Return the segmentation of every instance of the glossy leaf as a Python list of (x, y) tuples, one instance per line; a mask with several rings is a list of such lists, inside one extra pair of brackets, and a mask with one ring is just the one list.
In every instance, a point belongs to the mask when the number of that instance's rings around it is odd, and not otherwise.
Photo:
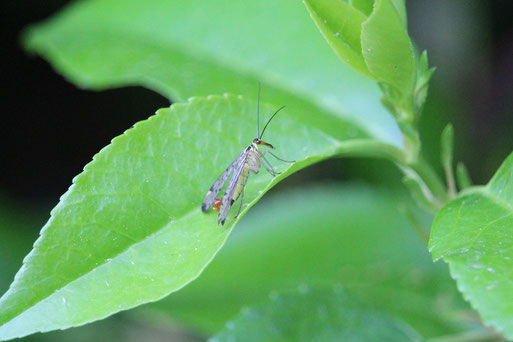
[[(6, 339), (31, 333), (79, 325), (146, 302), (157, 300), (185, 285), (197, 276), (223, 244), (235, 222), (235, 209), (224, 227), (218, 226), (215, 215), (201, 214), (200, 205), (205, 193), (218, 176), (256, 135), (255, 101), (230, 95), (222, 97), (196, 98), (185, 104), (177, 104), (168, 109), (159, 110), (156, 116), (139, 123), (104, 148), (74, 181), (72, 186), (51, 213), (51, 217), (8, 291), (0, 301), (0, 338)], [(274, 179), (264, 171), (250, 180), (243, 200), (251, 206), (273, 185), (293, 172), (312, 163), (337, 154), (356, 153), (361, 144), (365, 150), (365, 134), (340, 120), (336, 126), (337, 138), (328, 135), (314, 118), (300, 116), (285, 109), (266, 131), (266, 139), (274, 144), (281, 156), (298, 161), (294, 165), (277, 163), (276, 169), (284, 172)], [(261, 104), (262, 113), (270, 113), (278, 107)]]
[[(461, 299), (444, 263), (433, 264), (423, 242), (397, 209), (404, 199), (396, 194), (360, 185), (329, 185), (304, 187), (300, 181), (296, 188), (266, 197), (246, 215), (221, 251), (198, 279), (180, 291), (158, 302), (131, 311), (135, 316), (166, 317), (182, 321), (196, 330), (211, 334), (222, 328), (225, 322), (237, 315), (244, 306), (252, 306), (266, 299), (270, 291), (290, 290), (301, 284), (317, 285), (339, 283), (362, 299), (401, 318), (427, 338), (459, 332), (466, 328), (461, 315), (469, 308)], [(421, 220), (421, 224), (429, 225), (429, 220)]]
[(174, 102), (183, 101), (192, 96), (231, 93), (245, 95), (254, 99), (258, 81), (262, 82), (263, 98), (272, 103), (287, 105), (289, 110), (301, 117), (311, 116), (327, 122), (326, 127), (332, 126), (330, 120), (347, 119), (357, 123), (374, 137), (397, 146), (402, 146), (402, 138), (395, 122), (379, 102), (380, 93), (374, 82), (358, 75), (342, 65), (319, 34), (300, 1), (279, 0), (239, 1), (221, 0), (217, 1), (203, 0), (174, 1), (162, 0), (124, 0), (92, 1), (78, 1), (47, 22), (33, 27), (24, 35), (27, 48), (46, 57), (60, 73), (82, 87), (97, 89), (130, 85), (142, 85), (160, 92)]
[(368, 69), (362, 54), (361, 40), (361, 25), (368, 17), (348, 3), (338, 0), (305, 0), (304, 2), (313, 20), (333, 50), (342, 61), (367, 77), (374, 78), (372, 74)]
[(414, 52), (407, 32), (405, 4), (403, 0), (377, 0), (373, 7), (374, 0), (355, 0), (347, 2), (336, 0), (304, 0), (305, 4), (313, 20), (333, 50), (342, 61), (367, 77), (392, 85), (404, 94), (409, 95), (413, 90), (415, 79), (415, 61)]
[(353, 7), (357, 9), (365, 15), (368, 16), (370, 15), (373, 9), (374, 0), (349, 0), (349, 2)]
[(410, 326), (353, 298), (346, 293), (339, 289), (315, 289), (303, 288), (299, 293), (273, 294), (266, 303), (244, 310), (242, 314), (234, 320), (228, 323), (225, 329), (208, 342), (239, 341), (361, 341), (386, 341), (395, 342), (406, 341), (410, 342), (421, 341), (421, 337)]
[(407, 28), (407, 16), (406, 9), (405, 0), (390, 0), (393, 5), (401, 23), (403, 27)]
[(361, 44), (364, 58), (368, 68), (373, 75), (381, 82), (388, 84), (392, 86), (404, 95), (408, 95), (412, 93), (415, 85), (416, 77), (416, 64), (414, 51), (406, 29), (396, 8), (390, 0), (376, 0), (373, 12), (362, 25)]
[(493, 326), (511, 340), (513, 336), (513, 303), (510, 298), (513, 291), (513, 277), (511, 272), (513, 265), (513, 154), (508, 157), (487, 186), (470, 188), (459, 197), (447, 204), (437, 215), (433, 224), (430, 242), (430, 247), (434, 260), (442, 258), (449, 264), (452, 276), (457, 280), (459, 289), (465, 297), (480, 314), (486, 324)]

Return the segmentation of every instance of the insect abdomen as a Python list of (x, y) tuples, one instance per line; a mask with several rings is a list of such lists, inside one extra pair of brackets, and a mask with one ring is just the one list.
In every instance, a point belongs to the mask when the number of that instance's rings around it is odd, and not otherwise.
[(239, 197), (243, 190), (248, 178), (249, 172), (249, 166), (248, 162), (246, 162), (238, 180), (232, 198), (232, 203), (237, 200), (238, 196)]

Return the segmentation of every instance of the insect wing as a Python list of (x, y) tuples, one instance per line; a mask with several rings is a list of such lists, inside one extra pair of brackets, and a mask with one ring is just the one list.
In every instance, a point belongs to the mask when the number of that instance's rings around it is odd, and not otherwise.
[(242, 153), (239, 162), (223, 197), (219, 213), (218, 222), (223, 226), (232, 204), (232, 199), (237, 183), (246, 163), (249, 152), (249, 148), (246, 148)]
[(213, 204), (216, 198), (219, 193), (235, 167), (239, 162), (243, 156), (246, 150), (243, 150), (237, 158), (227, 168), (214, 183), (209, 190), (206, 195), (202, 203), (201, 208), (203, 212), (207, 211)]

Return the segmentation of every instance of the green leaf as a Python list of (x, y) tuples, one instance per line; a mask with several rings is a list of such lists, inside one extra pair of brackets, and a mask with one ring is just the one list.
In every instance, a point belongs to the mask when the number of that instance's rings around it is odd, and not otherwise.
[(258, 80), (262, 82), (262, 98), (271, 103), (282, 104), (300, 117), (317, 117), (329, 128), (334, 120), (347, 119), (357, 124), (378, 139), (400, 147), (402, 139), (397, 125), (379, 102), (380, 93), (374, 82), (363, 77), (342, 65), (315, 28), (301, 2), (285, 0), (238, 1), (222, 0), (215, 2), (207, 0), (170, 1), (164, 0), (111, 0), (107, 1), (82, 1), (70, 6), (45, 23), (34, 26), (25, 33), (25, 46), (48, 59), (59, 72), (81, 87), (101, 89), (131, 85), (141, 85), (157, 91), (175, 102), (183, 101), (192, 96), (232, 93), (255, 98)]
[(405, 0), (390, 0), (393, 5), (398, 16), (404, 28), (407, 28), (407, 15), (406, 11)]
[(513, 339), (513, 302), (510, 297), (513, 292), (513, 279), (511, 271), (513, 267), (513, 237), (511, 233), (513, 229), (513, 154), (511, 154), (497, 172), (487, 186), (470, 188), (458, 198), (448, 203), (437, 215), (433, 224), (430, 242), (430, 247), (434, 260), (442, 258), (449, 264), (452, 277), (457, 280), (459, 289), (465, 297), (480, 314), (485, 324), (493, 326), (509, 339)]
[(357, 9), (361, 12), (366, 16), (369, 16), (372, 12), (373, 8), (374, 0), (349, 0), (350, 5)]
[[(427, 338), (459, 332), (465, 328), (463, 316), (468, 307), (461, 299), (444, 263), (433, 264), (425, 244), (398, 211), (399, 204), (409, 200), (391, 192), (360, 185), (331, 185), (305, 187), (299, 183), (294, 189), (267, 196), (246, 215), (221, 251), (198, 279), (180, 291), (156, 303), (138, 308), (133, 315), (152, 317), (170, 317), (174, 320), (178, 319), (197, 330), (210, 334), (220, 329), (245, 306), (252, 306), (266, 299), (269, 292), (274, 290), (283, 291), (294, 289), (300, 283), (314, 286), (341, 283), (359, 297), (401, 318)], [(430, 220), (422, 219), (420, 223), (428, 227)]]
[(448, 123), (442, 132), (440, 145), (441, 147), (441, 163), (443, 167), (445, 172), (448, 191), (450, 197), (454, 197), (456, 193), (456, 187), (453, 169), (453, 161), (454, 139), (454, 130), (452, 124)]
[(397, 9), (393, 4), (400, 4), (400, 1), (392, 3), (391, 0), (376, 0), (374, 10), (367, 20), (362, 25), (361, 43), (364, 58), (368, 68), (373, 75), (381, 82), (391, 85), (405, 97), (411, 94), (415, 85), (416, 75), (416, 64), (414, 51), (405, 26)]
[[(45, 331), (83, 324), (135, 306), (145, 302), (157, 300), (178, 289), (197, 277), (223, 244), (236, 221), (234, 209), (225, 227), (217, 226), (216, 216), (201, 214), (200, 205), (206, 192), (214, 181), (256, 134), (255, 101), (231, 95), (199, 98), (158, 111), (156, 116), (137, 124), (102, 150), (74, 181), (71, 187), (51, 213), (51, 217), (8, 291), (0, 300), (0, 338), (4, 339), (22, 336), (38, 331)], [(338, 133), (338, 139), (323, 132), (323, 124), (311, 117), (302, 117), (285, 109), (266, 131), (266, 139), (274, 144), (282, 157), (298, 161), (294, 164), (275, 163), (276, 170), (284, 172), (274, 179), (264, 171), (252, 178), (246, 188), (244, 200), (250, 207), (272, 186), (295, 171), (320, 160), (349, 152), (354, 153), (361, 147), (366, 148), (365, 134), (340, 120), (334, 128)], [(278, 107), (262, 103), (262, 113), (270, 113)]]
[(453, 161), (454, 139), (454, 130), (452, 124), (448, 123), (442, 132), (441, 137), (441, 162), (444, 167), (452, 170)]
[(423, 51), (418, 61), (417, 70), (417, 77), (414, 96), (415, 104), (415, 109), (419, 116), (420, 114), (428, 94), (428, 88), (429, 82), (436, 68), (429, 68), (427, 53), (426, 51)]
[(363, 57), (360, 39), (361, 33), (361, 25), (367, 18), (367, 16), (349, 4), (339, 0), (305, 0), (304, 2), (313, 20), (333, 50), (342, 61), (348, 65), (369, 78), (374, 79), (374, 76), (369, 71), (366, 65)]
[(456, 171), (456, 175), (459, 188), (463, 190), (471, 186), (472, 186), (472, 181), (469, 173), (464, 163), (462, 162), (458, 162)]
[(252, 308), (246, 309), (233, 321), (229, 322), (224, 330), (208, 341), (212, 342), (235, 341), (362, 341), (421, 341), (421, 337), (408, 325), (353, 298), (346, 293), (339, 289), (316, 289), (302, 288), (299, 293), (273, 294), (269, 301)]

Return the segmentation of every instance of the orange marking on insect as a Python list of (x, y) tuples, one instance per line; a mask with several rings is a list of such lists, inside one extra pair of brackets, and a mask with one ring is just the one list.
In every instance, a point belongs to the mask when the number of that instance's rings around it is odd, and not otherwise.
[(220, 211), (220, 207), (222, 203), (222, 199), (216, 198), (214, 201), (213, 206), (213, 210), (220, 212), (218, 211)]

